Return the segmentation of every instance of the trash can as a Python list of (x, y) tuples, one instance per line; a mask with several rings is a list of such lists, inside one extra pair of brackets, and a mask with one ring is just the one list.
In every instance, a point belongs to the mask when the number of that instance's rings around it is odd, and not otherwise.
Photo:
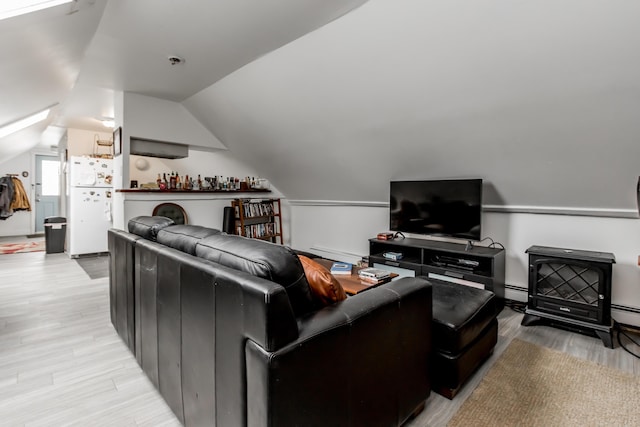
[(47, 254), (64, 252), (66, 229), (66, 218), (62, 217), (47, 217), (44, 219), (45, 237), (45, 245)]

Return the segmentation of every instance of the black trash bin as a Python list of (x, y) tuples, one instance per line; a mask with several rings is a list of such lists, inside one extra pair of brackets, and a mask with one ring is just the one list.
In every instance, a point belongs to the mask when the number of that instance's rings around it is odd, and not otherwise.
[(46, 254), (56, 253), (60, 253), (64, 252), (66, 229), (66, 218), (62, 217), (46, 217), (44, 220)]

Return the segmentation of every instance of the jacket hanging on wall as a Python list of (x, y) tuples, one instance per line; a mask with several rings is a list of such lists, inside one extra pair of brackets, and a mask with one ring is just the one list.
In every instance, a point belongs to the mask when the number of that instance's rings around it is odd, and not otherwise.
[(16, 176), (9, 176), (0, 177), (0, 220), (5, 220), (13, 215), (14, 211), (18, 211), (22, 210), (31, 211), (30, 201), (21, 181)]
[(7, 176), (3, 177), (0, 177), (0, 220), (5, 220), (13, 214), (13, 210), (11, 210), (11, 204), (13, 199), (14, 193), (14, 186), (11, 177)]
[(12, 181), (14, 188), (14, 193), (12, 201), (10, 207), (11, 210), (16, 211), (24, 210), (27, 211), (31, 211), (31, 207), (29, 199), (27, 194), (20, 179), (16, 177), (12, 177)]

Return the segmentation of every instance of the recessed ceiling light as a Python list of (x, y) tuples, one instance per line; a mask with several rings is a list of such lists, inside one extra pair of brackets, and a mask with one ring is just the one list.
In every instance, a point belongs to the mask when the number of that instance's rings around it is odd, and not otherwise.
[(50, 106), (49, 108), (17, 121), (4, 126), (0, 128), (0, 139), (6, 136), (19, 131), (26, 128), (47, 118), (50, 110)]
[(0, 20), (9, 18), (29, 13), (67, 3), (75, 0), (3, 0), (0, 3)]

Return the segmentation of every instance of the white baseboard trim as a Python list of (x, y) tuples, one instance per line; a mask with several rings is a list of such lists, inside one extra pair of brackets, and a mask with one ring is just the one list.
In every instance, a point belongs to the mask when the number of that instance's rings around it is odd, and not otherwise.
[[(618, 323), (633, 326), (640, 327), (640, 309), (632, 307), (615, 304), (612, 304), (611, 311), (612, 318)], [(505, 298), (507, 299), (526, 303), (528, 299), (528, 289), (510, 285), (505, 285)]]
[(510, 300), (527, 303), (528, 298), (528, 289), (509, 285), (505, 285), (505, 299)]
[(330, 259), (334, 259), (338, 261), (347, 262), (355, 264), (362, 259), (363, 255), (320, 246), (321, 245), (314, 245), (310, 247), (310, 251), (326, 257)]

